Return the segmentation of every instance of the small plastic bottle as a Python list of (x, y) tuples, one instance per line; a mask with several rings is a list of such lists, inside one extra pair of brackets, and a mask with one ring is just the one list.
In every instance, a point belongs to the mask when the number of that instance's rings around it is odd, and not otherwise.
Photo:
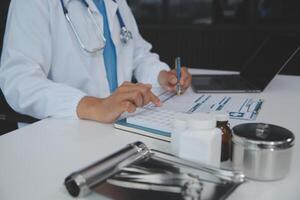
[(214, 116), (209, 114), (192, 114), (188, 119), (187, 128), (185, 132), (181, 136), (179, 143), (179, 157), (196, 162), (203, 163), (211, 165), (218, 167), (220, 166), (221, 146), (221, 133), (220, 129), (216, 128), (216, 120)]
[(226, 114), (218, 114), (216, 115), (217, 123), (217, 129), (218, 127), (221, 131), (222, 133), (222, 137), (221, 158), (221, 162), (230, 160), (231, 156), (231, 148), (232, 132), (230, 128), (229, 121), (229, 116)]
[(180, 147), (179, 144), (180, 139), (181, 141), (181, 136), (186, 129), (187, 127), (187, 120), (189, 116), (188, 114), (180, 113), (175, 115), (173, 123), (173, 129), (171, 135), (171, 145), (172, 151), (174, 155), (179, 156)]

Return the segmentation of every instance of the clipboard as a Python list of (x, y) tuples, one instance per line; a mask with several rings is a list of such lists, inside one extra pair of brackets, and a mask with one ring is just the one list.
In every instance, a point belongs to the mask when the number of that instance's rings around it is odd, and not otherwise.
[(139, 134), (148, 137), (161, 140), (163, 141), (170, 142), (171, 138), (171, 132), (167, 132), (155, 129), (145, 127), (129, 123), (127, 123), (126, 117), (125, 119), (122, 119), (115, 122), (114, 125), (115, 128), (120, 130), (125, 131), (136, 134)]

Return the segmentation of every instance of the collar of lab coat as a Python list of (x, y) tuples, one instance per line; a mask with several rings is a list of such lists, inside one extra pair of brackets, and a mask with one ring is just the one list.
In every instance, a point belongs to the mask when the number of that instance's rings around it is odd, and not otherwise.
[[(105, 5), (106, 7), (108, 20), (110, 31), (112, 32), (114, 27), (113, 24), (115, 17), (117, 17), (118, 4), (115, 1), (111, 0), (104, 0)], [(97, 13), (98, 15), (102, 15), (101, 14), (98, 9), (96, 5), (95, 5), (93, 0), (87, 0), (88, 5), (89, 3), (90, 10), (91, 8), (92, 13)], [(67, 5), (71, 0), (64, 0), (65, 4)]]

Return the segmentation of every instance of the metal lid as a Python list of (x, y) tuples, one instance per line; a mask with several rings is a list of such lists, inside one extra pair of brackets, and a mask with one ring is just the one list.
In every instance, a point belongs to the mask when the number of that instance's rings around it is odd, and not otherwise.
[(233, 142), (238, 143), (244, 146), (248, 146), (255, 147), (261, 149), (286, 149), (292, 147), (294, 144), (295, 137), (292, 132), (284, 128), (274, 125), (262, 123), (248, 123), (246, 124), (241, 124), (233, 127)]

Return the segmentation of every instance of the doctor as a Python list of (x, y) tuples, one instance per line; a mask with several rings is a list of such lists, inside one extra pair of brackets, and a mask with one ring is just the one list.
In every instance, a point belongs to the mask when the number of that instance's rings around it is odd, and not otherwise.
[[(69, 117), (85, 119), (108, 123), (115, 121), (124, 112), (134, 112), (137, 107), (143, 106), (151, 102), (158, 106), (162, 105), (158, 98), (151, 91), (152, 86), (161, 86), (168, 90), (174, 90), (177, 82), (175, 72), (164, 63), (160, 62), (158, 56), (150, 52), (152, 46), (144, 40), (139, 33), (136, 22), (125, 0), (12, 0), (9, 12), (0, 67), (0, 86), (9, 104), (18, 112), (32, 116), (40, 119), (50, 117)], [(187, 70), (183, 67), (180, 83), (184, 89), (190, 87), (191, 77)], [(139, 81), (138, 85), (130, 82), (133, 76)]]

